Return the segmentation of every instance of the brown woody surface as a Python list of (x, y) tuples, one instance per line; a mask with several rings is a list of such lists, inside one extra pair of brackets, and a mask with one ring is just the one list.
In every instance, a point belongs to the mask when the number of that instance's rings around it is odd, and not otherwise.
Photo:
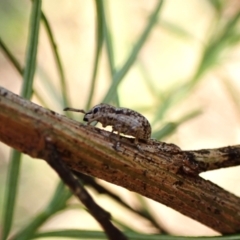
[[(63, 160), (69, 167), (77, 171), (96, 177), (103, 179), (114, 184), (119, 185), (166, 205), (222, 233), (235, 233), (240, 231), (240, 198), (226, 191), (214, 184), (196, 175), (188, 175), (181, 171), (182, 165), (187, 163), (187, 166), (191, 167), (192, 162), (199, 159), (199, 151), (196, 155), (198, 158), (194, 158), (194, 151), (186, 151), (175, 153), (160, 151), (156, 154), (140, 152), (133, 144), (132, 139), (122, 138), (122, 143), (117, 148), (118, 152), (114, 148), (116, 141), (115, 134), (109, 139), (109, 132), (95, 128), (90, 129), (83, 125), (66, 117), (27, 101), (3, 88), (0, 88), (0, 140), (10, 146), (35, 158), (47, 159), (46, 139), (51, 139), (55, 147), (60, 153)], [(239, 146), (233, 147), (237, 162), (239, 162)], [(235, 161), (232, 165), (238, 165)], [(141, 143), (144, 148), (144, 143)]]

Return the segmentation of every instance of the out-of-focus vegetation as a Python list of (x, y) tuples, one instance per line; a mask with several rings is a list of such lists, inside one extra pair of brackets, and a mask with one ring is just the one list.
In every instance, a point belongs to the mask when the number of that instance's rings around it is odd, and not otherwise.
[[(65, 106), (88, 109), (99, 102), (107, 102), (136, 110), (147, 116), (153, 127), (153, 138), (173, 142), (184, 149), (217, 147), (239, 143), (239, 106), (240, 20), (240, 2), (236, 0), (223, 1), (219, 0), (174, 0), (146, 2), (142, 0), (122, 1), (97, 0), (93, 1), (28, 1), (6, 0), (0, 2), (0, 85), (46, 107), (61, 113)], [(96, 223), (76, 200), (65, 186), (57, 182), (58, 178), (43, 161), (34, 161), (19, 153), (10, 150), (0, 143), (0, 233), (4, 239), (11, 235), (13, 240), (20, 239), (30, 239), (34, 236), (51, 239), (55, 237), (90, 239), (106, 239), (100, 230)], [(97, 202), (112, 214), (114, 222), (124, 230), (129, 232), (130, 239), (156, 239), (155, 236), (140, 234), (165, 233), (183, 235), (214, 235), (213, 231), (161, 205), (123, 189), (94, 179), (92, 183), (85, 181), (86, 186)], [(239, 169), (235, 168), (230, 172), (226, 170), (204, 175), (234, 193), (240, 195), (240, 188), (233, 184), (239, 179)], [(79, 120), (82, 116), (75, 114), (71, 116)], [(166, 236), (157, 239), (171, 239)]]

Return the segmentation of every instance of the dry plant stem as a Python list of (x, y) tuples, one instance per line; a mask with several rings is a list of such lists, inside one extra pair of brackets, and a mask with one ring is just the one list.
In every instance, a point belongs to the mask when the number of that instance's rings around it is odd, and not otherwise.
[(89, 211), (93, 217), (97, 220), (104, 230), (106, 234), (110, 240), (128, 240), (122, 233), (122, 232), (113, 225), (110, 220), (111, 218), (110, 214), (96, 204), (88, 192), (84, 188), (78, 180), (73, 175), (70, 170), (61, 159), (61, 156), (55, 148), (52, 142), (52, 138), (46, 137), (45, 142), (46, 149), (45, 154), (45, 158), (49, 164), (58, 174), (63, 181), (72, 191), (79, 199)]
[(186, 156), (187, 156), (184, 161), (184, 165), (192, 170), (196, 174), (206, 171), (211, 170), (228, 167), (240, 165), (240, 145), (234, 145), (236, 146), (221, 147), (223, 148), (213, 149), (207, 149), (191, 151), (185, 151)]
[[(51, 139), (54, 147), (61, 156), (62, 161), (70, 168), (88, 175), (100, 178), (112, 183), (122, 186), (168, 206), (222, 233), (235, 233), (240, 231), (240, 198), (224, 190), (216, 185), (197, 176), (189, 176), (179, 171), (186, 160), (187, 155), (187, 151), (174, 152), (161, 150), (157, 153), (146, 152), (142, 154), (133, 144), (133, 139), (126, 138), (122, 137), (119, 145), (116, 151), (113, 147), (118, 139), (116, 135), (112, 134), (110, 139), (110, 132), (99, 129), (94, 127), (90, 128), (54, 112), (43, 108), (22, 98), (0, 87), (0, 141), (1, 141), (35, 158), (46, 159), (46, 138)], [(143, 149), (147, 148), (146, 144), (139, 142), (140, 147)], [(231, 162), (232, 165), (239, 165), (239, 158), (236, 163)], [(189, 152), (194, 155), (193, 151)], [(239, 149), (238, 145), (235, 149)]]

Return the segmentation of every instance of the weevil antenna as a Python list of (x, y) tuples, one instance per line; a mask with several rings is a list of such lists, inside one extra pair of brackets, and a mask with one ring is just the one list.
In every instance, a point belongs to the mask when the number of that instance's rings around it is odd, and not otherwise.
[(86, 112), (85, 111), (81, 109), (78, 109), (67, 107), (63, 109), (63, 111), (67, 111), (80, 112), (86, 114)]

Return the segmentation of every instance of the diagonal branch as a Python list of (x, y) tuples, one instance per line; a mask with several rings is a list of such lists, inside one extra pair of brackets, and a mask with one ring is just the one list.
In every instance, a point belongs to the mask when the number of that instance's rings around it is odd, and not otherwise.
[(79, 172), (73, 171), (72, 171), (76, 177), (80, 179), (84, 184), (84, 186), (88, 186), (93, 188), (98, 194), (104, 194), (108, 196), (127, 209), (136, 214), (144, 218), (149, 221), (152, 225), (154, 227), (155, 227), (157, 232), (162, 234), (166, 234), (167, 232), (161, 224), (157, 221), (156, 221), (154, 217), (146, 211), (145, 210), (144, 208), (140, 208), (136, 207), (137, 208), (132, 207), (123, 200), (123, 199), (113, 192), (101, 185), (96, 182), (95, 178), (92, 177)]
[(45, 158), (49, 164), (58, 174), (63, 181), (72, 191), (89, 211), (91, 214), (98, 222), (102, 227), (110, 240), (127, 240), (127, 239), (120, 230), (113, 225), (110, 220), (111, 219), (111, 215), (99, 206), (95, 202), (89, 193), (85, 189), (81, 184), (77, 178), (75, 178), (70, 169), (66, 167), (63, 161), (61, 161), (61, 157), (58, 152), (55, 148), (54, 143), (51, 138), (47, 136), (45, 140), (46, 140), (45, 145), (46, 145)]
[(115, 148), (117, 139), (115, 135), (109, 137), (110, 133), (106, 131), (96, 128), (88, 128), (84, 125), (23, 99), (1, 87), (0, 90), (0, 141), (1, 141), (35, 158), (41, 158), (46, 160), (46, 136), (52, 140), (56, 149), (67, 166), (73, 170), (81, 172), (88, 175), (94, 176), (136, 192), (154, 200), (162, 203), (222, 233), (235, 233), (240, 231), (240, 198), (224, 190), (211, 182), (207, 181), (196, 175), (189, 175), (184, 172), (184, 167), (188, 167), (188, 153), (194, 154), (194, 152), (182, 151), (175, 148), (171, 145), (159, 143), (162, 147), (156, 152), (151, 152), (151, 147), (144, 143), (140, 143), (141, 149), (147, 149), (143, 152), (139, 151), (133, 144), (133, 139), (122, 137), (116, 152)]

